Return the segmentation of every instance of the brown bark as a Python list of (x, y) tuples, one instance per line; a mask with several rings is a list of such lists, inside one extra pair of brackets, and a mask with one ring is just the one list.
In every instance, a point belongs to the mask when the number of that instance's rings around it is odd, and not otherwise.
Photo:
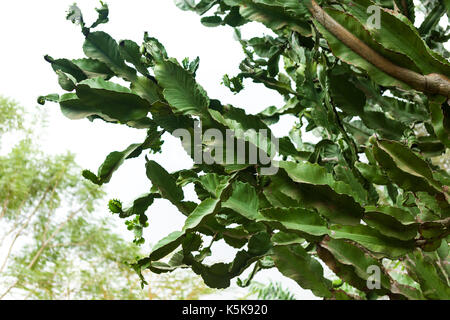
[(434, 74), (423, 75), (408, 69), (396, 65), (371, 48), (362, 41), (356, 37), (336, 21), (329, 15), (317, 4), (315, 0), (311, 0), (311, 5), (309, 9), (313, 17), (344, 44), (367, 61), (385, 73), (405, 83), (414, 89), (429, 94), (437, 94), (450, 98), (450, 80), (444, 75), (433, 73)]
[(7, 207), (9, 202), (9, 197), (8, 199), (9, 195), (4, 201), (2, 206), (2, 210), (0, 214), (0, 219), (4, 217), (6, 214)]

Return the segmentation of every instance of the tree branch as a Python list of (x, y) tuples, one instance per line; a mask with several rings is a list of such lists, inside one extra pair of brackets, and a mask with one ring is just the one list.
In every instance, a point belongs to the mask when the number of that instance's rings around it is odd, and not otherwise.
[(450, 81), (445, 75), (434, 73), (426, 75), (422, 75), (411, 70), (397, 66), (364, 43), (341, 25), (329, 15), (317, 4), (315, 0), (311, 0), (311, 5), (309, 9), (313, 17), (346, 46), (376, 67), (387, 74), (405, 83), (414, 89), (429, 94), (437, 94), (450, 98)]
[(13, 248), (17, 240), (21, 235), (23, 231), (27, 228), (31, 220), (38, 210), (47, 196), (49, 191), (48, 187), (45, 192), (43, 194), (41, 198), (33, 211), (17, 232), (14, 237), (8, 249), (8, 251), (4, 260), (3, 261), (2, 265), (0, 267), (0, 273), (2, 273), (11, 255), (12, 251)]
[(2, 206), (2, 210), (0, 214), (0, 219), (2, 219), (6, 214), (7, 207), (9, 202), (9, 193), (8, 195), (4, 201)]
[(42, 254), (45, 249), (49, 246), (49, 244), (53, 239), (53, 238), (57, 236), (64, 226), (74, 218), (76, 214), (80, 212), (83, 209), (84, 205), (77, 209), (78, 210), (72, 212), (66, 220), (58, 226), (56, 230), (52, 233), (48, 239), (46, 239), (27, 267), (29, 269), (33, 268), (33, 267), (36, 263)]

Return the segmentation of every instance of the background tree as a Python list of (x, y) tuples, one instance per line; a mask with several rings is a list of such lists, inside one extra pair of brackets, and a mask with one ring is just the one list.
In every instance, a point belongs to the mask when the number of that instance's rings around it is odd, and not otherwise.
[(19, 129), (23, 129), (23, 120), (24, 122), (23, 108), (19, 108), (16, 102), (10, 99), (0, 96), (0, 104), (2, 107), (2, 113), (0, 116), (0, 133), (2, 137), (6, 132)]
[[(354, 0), (350, 1), (188, 0), (175, 0), (178, 7), (203, 15), (201, 22), (209, 27), (224, 25), (240, 27), (252, 21), (261, 22), (275, 34), (245, 40), (237, 29), (236, 36), (242, 45), (245, 56), (237, 76), (224, 76), (224, 84), (236, 93), (243, 91), (246, 79), (259, 83), (285, 98), (286, 104), (280, 108), (272, 106), (255, 115), (210, 97), (194, 79), (200, 62), (171, 58), (159, 41), (146, 33), (141, 46), (129, 40), (116, 41), (105, 32), (93, 30), (108, 21), (108, 8), (104, 3), (98, 10), (98, 20), (88, 25), (79, 8), (72, 5), (66, 17), (80, 26), (85, 39), (83, 49), (86, 57), (74, 60), (46, 57), (66, 93), (39, 97), (39, 103), (58, 102), (64, 115), (71, 119), (101, 120), (148, 131), (146, 140), (109, 154), (97, 174), (84, 170), (83, 176), (98, 185), (109, 182), (113, 173), (127, 159), (146, 153), (146, 174), (152, 185), (151, 191), (124, 209), (118, 200), (109, 204), (120, 217), (133, 219), (127, 225), (136, 232), (136, 242), (142, 242), (142, 230), (147, 224), (146, 210), (161, 197), (170, 201), (186, 218), (185, 227), (170, 234), (155, 245), (149, 255), (134, 265), (138, 272), (148, 269), (155, 273), (170, 272), (179, 268), (190, 268), (202, 277), (207, 285), (216, 288), (227, 288), (233, 279), (251, 266), (250, 278), (239, 281), (244, 287), (259, 270), (275, 267), (304, 288), (325, 299), (373, 299), (384, 296), (394, 299), (450, 299), (448, 257), (450, 207), (449, 198), (450, 174), (429, 159), (441, 155), (450, 147), (449, 107), (447, 101), (450, 96), (450, 66), (444, 44), (448, 38), (448, 28), (440, 27), (439, 20), (449, 10), (448, 2), (430, 1), (423, 8), (425, 21), (414, 27), (416, 11), (413, 1), (386, 1)], [(201, 120), (203, 133), (210, 128), (222, 133), (234, 131), (233, 141), (241, 141), (247, 150), (255, 148), (269, 157), (273, 150), (274, 137), (262, 137), (260, 133), (287, 116), (296, 116), (297, 122), (290, 135), (280, 138), (276, 175), (263, 175), (264, 162), (252, 163), (248, 157), (244, 164), (225, 158), (228, 150), (214, 139), (203, 138), (200, 143), (194, 139), (195, 121)], [(192, 134), (181, 142), (193, 160), (198, 152), (210, 158), (222, 154), (215, 164), (197, 163), (194, 167), (171, 173), (150, 158), (152, 153), (159, 152), (163, 132), (177, 136), (178, 128)], [(211, 244), (221, 239), (236, 249), (235, 259), (229, 263), (207, 264), (205, 259), (211, 254)], [(186, 201), (182, 187), (193, 185), (198, 197), (198, 202)], [(315, 145), (301, 139), (305, 131), (313, 131), (322, 139)], [(327, 266), (339, 280), (324, 274), (323, 265)], [(415, 129), (419, 126), (425, 127), (425, 135), (419, 135)], [(124, 80), (119, 85), (114, 77)]]
[(249, 289), (250, 293), (254, 295), (259, 299), (264, 300), (295, 300), (295, 295), (283, 287), (281, 283), (277, 282), (271, 282), (267, 285), (253, 281)]
[(162, 299), (187, 298), (196, 299), (212, 291), (199, 283), (197, 278), (185, 272), (179, 272), (176, 278), (166, 280), (164, 276), (153, 277), (151, 287), (142, 291), (139, 278), (129, 264), (142, 256), (139, 247), (126, 241), (114, 231), (115, 224), (101, 215), (107, 208), (99, 210), (97, 205), (104, 196), (104, 192), (97, 186), (83, 179), (80, 174), (81, 171), (74, 161), (74, 156), (70, 154), (52, 156), (44, 154), (39, 148), (37, 130), (32, 124), (33, 117), (11, 99), (0, 97), (0, 131), (10, 134), (8, 138), (16, 140), (12, 146), (4, 147), (0, 146), (0, 200), (1, 206), (0, 225), (0, 298), (49, 299)]

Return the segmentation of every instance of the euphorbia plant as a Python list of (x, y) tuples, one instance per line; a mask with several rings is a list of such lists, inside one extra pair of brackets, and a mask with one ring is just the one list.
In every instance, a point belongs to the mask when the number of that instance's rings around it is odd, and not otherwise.
[[(255, 115), (249, 115), (242, 109), (211, 99), (194, 78), (200, 62), (171, 59), (158, 39), (145, 35), (141, 46), (129, 40), (115, 41), (108, 33), (92, 30), (108, 20), (108, 7), (102, 4), (97, 22), (87, 27), (78, 8), (72, 5), (67, 18), (80, 25), (85, 38), (83, 49), (87, 57), (75, 60), (46, 58), (58, 75), (59, 85), (69, 93), (47, 95), (38, 99), (58, 102), (64, 115), (72, 119), (97, 119), (148, 131), (145, 141), (130, 145), (126, 150), (110, 153), (96, 174), (89, 171), (82, 173), (86, 178), (99, 185), (109, 182), (114, 172), (127, 159), (146, 153), (145, 169), (152, 186), (149, 193), (138, 198), (127, 209), (117, 200), (110, 201), (110, 210), (120, 215), (135, 232), (137, 242), (142, 242), (142, 229), (148, 224), (147, 211), (155, 199), (166, 198), (187, 218), (183, 229), (172, 233), (155, 245), (149, 255), (134, 265), (136, 270), (148, 269), (157, 273), (169, 272), (179, 268), (192, 268), (210, 287), (227, 288), (232, 280), (251, 266), (250, 278), (237, 280), (239, 285), (247, 287), (258, 270), (275, 268), (318, 296), (328, 299), (371, 299), (386, 295), (393, 299), (450, 299), (448, 254), (450, 211), (449, 174), (431, 161), (432, 157), (441, 156), (450, 146), (450, 110), (447, 102), (450, 92), (448, 53), (443, 46), (450, 34), (438, 22), (449, 8), (448, 2), (426, 1), (424, 22), (417, 29), (414, 25), (416, 10), (412, 0), (393, 1), (235, 0), (176, 0), (177, 7), (201, 14), (205, 26), (227, 25), (238, 28), (251, 21), (261, 22), (277, 34), (245, 40), (235, 30), (246, 56), (236, 77), (224, 76), (224, 84), (237, 93), (244, 89), (243, 80), (250, 79), (283, 96), (287, 104), (280, 108), (270, 107)], [(170, 173), (150, 158), (151, 154), (160, 151), (164, 131), (181, 138), (183, 147), (196, 163), (192, 168)], [(208, 265), (203, 260), (211, 254), (211, 243), (222, 239), (237, 250), (234, 262)], [(299, 120), (288, 136), (275, 139), (269, 127), (287, 115), (296, 116)], [(323, 138), (317, 145), (302, 141), (302, 129), (315, 132)], [(198, 202), (185, 201), (182, 187), (191, 184), (195, 186)], [(327, 265), (339, 279), (335, 281), (324, 276), (322, 264)], [(117, 84), (113, 77), (124, 79), (128, 87)]]

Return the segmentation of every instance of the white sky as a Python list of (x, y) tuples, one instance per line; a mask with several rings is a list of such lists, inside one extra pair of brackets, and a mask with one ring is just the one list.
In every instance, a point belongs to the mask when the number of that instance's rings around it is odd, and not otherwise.
[[(77, 161), (82, 168), (87, 168), (95, 172), (109, 152), (125, 149), (129, 144), (142, 141), (146, 130), (138, 130), (116, 125), (111, 125), (98, 121), (91, 123), (86, 120), (73, 121), (62, 116), (57, 105), (48, 103), (43, 107), (37, 105), (36, 100), (39, 95), (62, 92), (57, 82), (57, 78), (50, 66), (43, 58), (46, 53), (55, 58), (79, 58), (84, 56), (82, 50), (83, 37), (78, 27), (65, 20), (65, 12), (74, 0), (7, 1), (1, 0), (0, 5), (1, 54), (0, 65), (0, 94), (15, 99), (28, 109), (39, 108), (47, 109), (48, 127), (45, 133), (37, 143), (48, 153), (62, 153), (68, 150), (76, 154)], [(220, 84), (223, 74), (235, 75), (239, 72), (238, 66), (243, 57), (239, 43), (233, 39), (233, 31), (230, 27), (205, 28), (196, 14), (179, 10), (171, 0), (108, 0), (110, 11), (110, 23), (99, 28), (111, 34), (116, 40), (131, 39), (140, 44), (145, 30), (162, 42), (170, 55), (180, 60), (186, 57), (194, 58), (199, 55), (201, 60), (197, 80), (208, 92), (209, 96), (245, 109), (249, 113), (256, 113), (272, 105), (279, 107), (283, 105), (282, 98), (260, 85), (247, 83), (246, 89), (237, 96)], [(145, 175), (144, 160), (140, 158), (127, 161), (115, 174), (107, 189), (109, 198), (119, 198), (127, 203), (149, 190), (150, 184)], [(150, 226), (146, 232), (147, 243), (143, 247), (144, 251), (149, 251), (149, 243), (154, 243), (172, 231), (181, 229), (185, 218), (165, 200), (159, 200), (149, 210)], [(151, 156), (170, 172), (190, 167), (191, 161), (177, 141), (168, 135), (161, 155)], [(291, 280), (284, 278), (273, 269), (257, 276), (257, 281), (279, 280), (294, 291), (298, 299), (315, 298), (309, 290), (303, 290)], [(96, 18), (95, 8), (99, 2), (92, 0), (78, 0), (78, 4), (83, 11), (85, 20), (88, 24)], [(258, 24), (250, 23), (242, 30), (245, 38), (271, 32)], [(277, 137), (286, 135), (293, 124), (293, 119), (286, 119), (272, 129)], [(229, 260), (234, 252), (219, 244), (215, 256)], [(130, 233), (125, 231), (123, 221), (119, 221), (120, 231), (130, 238)], [(186, 190), (186, 196), (192, 199), (195, 195), (192, 190)], [(99, 214), (108, 214), (106, 208), (99, 208)], [(218, 295), (213, 298), (234, 298), (229, 295)]]
[[(0, 4), (0, 25), (2, 44), (0, 64), (0, 94), (14, 99), (31, 111), (35, 108), (47, 108), (48, 128), (38, 143), (47, 153), (62, 153), (69, 150), (75, 154), (78, 164), (95, 172), (109, 152), (123, 150), (130, 144), (143, 141), (145, 130), (138, 130), (97, 121), (93, 124), (87, 120), (72, 121), (61, 115), (57, 104), (48, 103), (43, 107), (37, 105), (36, 100), (39, 95), (62, 92), (57, 82), (57, 77), (43, 57), (46, 53), (55, 58), (79, 58), (84, 56), (82, 50), (83, 37), (78, 26), (65, 20), (65, 13), (73, 0), (8, 1), (2, 0)], [(234, 95), (220, 83), (224, 74), (236, 75), (239, 71), (238, 66), (243, 57), (240, 44), (233, 39), (233, 31), (230, 27), (205, 28), (196, 14), (179, 10), (171, 0), (108, 0), (110, 11), (110, 22), (98, 28), (111, 34), (116, 40), (131, 39), (140, 44), (145, 30), (165, 44), (168, 54), (181, 60), (185, 57), (194, 58), (199, 55), (201, 60), (197, 80), (208, 92), (209, 96), (245, 109), (249, 113), (256, 113), (272, 105), (279, 107), (283, 105), (282, 97), (259, 85), (248, 83), (245, 90), (238, 95)], [(127, 203), (150, 189), (150, 183), (145, 175), (144, 160), (140, 158), (127, 161), (115, 174), (106, 188), (109, 198), (118, 198)], [(184, 216), (165, 200), (158, 200), (149, 211), (150, 226), (146, 231), (146, 243), (143, 247), (144, 251), (149, 251), (149, 244), (154, 243), (172, 231), (180, 230), (184, 222)], [(170, 172), (191, 167), (191, 162), (178, 141), (168, 135), (161, 155), (151, 156)], [(83, 11), (85, 20), (88, 24), (96, 18), (95, 8), (99, 2), (91, 0), (80, 0), (76, 2)], [(309, 290), (303, 290), (291, 280), (284, 278), (282, 283), (294, 290), (299, 298), (315, 298)], [(258, 24), (251, 23), (243, 31), (244, 38), (271, 32)], [(274, 132), (276, 136), (286, 136), (293, 123), (293, 118), (276, 125)], [(234, 251), (223, 245), (217, 245), (215, 256), (229, 261)], [(281, 280), (281, 275), (274, 270), (262, 272), (255, 280), (266, 282), (270, 279)], [(120, 232), (132, 236), (125, 229), (123, 221), (119, 221)], [(186, 190), (186, 196), (192, 199), (195, 195), (192, 190)], [(106, 208), (99, 208), (100, 214), (107, 214)]]

